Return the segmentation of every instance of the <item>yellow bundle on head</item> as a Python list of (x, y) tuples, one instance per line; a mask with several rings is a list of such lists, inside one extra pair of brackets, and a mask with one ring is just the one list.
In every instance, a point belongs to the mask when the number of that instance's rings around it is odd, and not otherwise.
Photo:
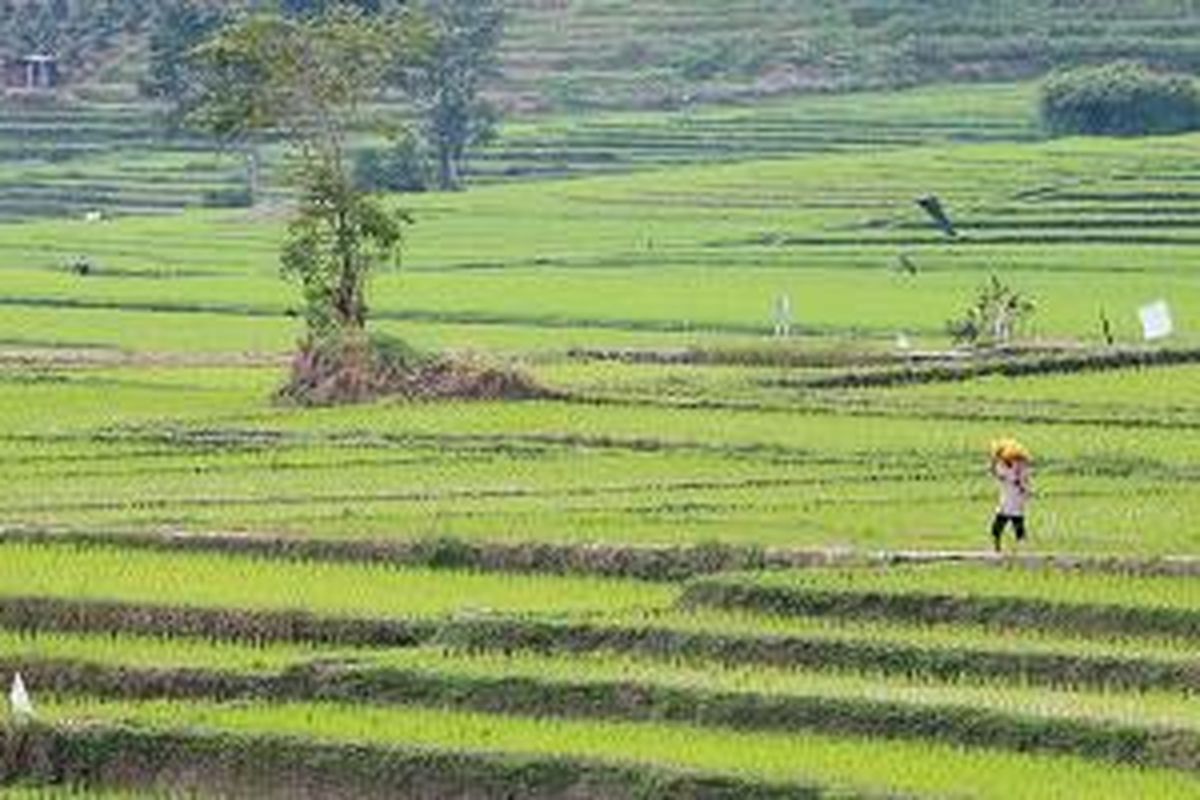
[(1011, 464), (1018, 461), (1031, 461), (1031, 454), (1021, 443), (1013, 438), (994, 440), (991, 445), (991, 452), (993, 457), (1006, 463)]

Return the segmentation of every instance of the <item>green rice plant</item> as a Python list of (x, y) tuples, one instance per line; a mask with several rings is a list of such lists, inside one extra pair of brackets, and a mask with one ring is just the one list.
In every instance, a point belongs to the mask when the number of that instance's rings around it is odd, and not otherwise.
[[(1170, 402), (1155, 400), (1141, 408), (1132, 390), (1113, 389), (1120, 415), (1094, 391), (1095, 381), (1059, 390), (1042, 402), (1034, 379), (1030, 403), (1012, 403), (964, 383), (961, 403), (918, 389), (854, 393), (801, 403), (772, 397), (777, 406), (721, 407), (639, 403), (380, 406), (333, 414), (271, 409), (262, 403), (280, 380), (274, 368), (58, 369), (0, 383), (0, 417), (9, 433), (0, 441), (7, 491), (0, 510), (7, 521), (49, 525), (245, 529), (366, 537), (458, 536), (475, 539), (673, 542), (715, 540), (793, 547), (824, 547), (832, 543), (876, 549), (990, 546), (986, 531), (994, 489), (980, 465), (983, 446), (1003, 428), (1030, 442), (1038, 453), (1038, 499), (1031, 516), (1036, 550), (1157, 554), (1187, 552), (1194, 451), (1179, 431), (1192, 423), (1184, 412), (1164, 413)], [(1136, 380), (1159, 398), (1189, 391), (1194, 372), (1173, 367)], [(645, 368), (635, 367), (622, 391), (663, 392)], [(1131, 491), (1157, 502), (1130, 504)]]
[(766, 693), (753, 684), (731, 690), (721, 685), (676, 682), (655, 676), (628, 660), (608, 659), (612, 667), (634, 667), (627, 674), (605, 675), (594, 670), (565, 672), (551, 664), (546, 674), (530, 673), (531, 668), (548, 666), (546, 658), (536, 665), (524, 658), (525, 671), (498, 668), (494, 658), (482, 672), (445, 657), (433, 664), (427, 655), (422, 663), (381, 668), (352, 667), (345, 656), (333, 671), (328, 660), (275, 675), (250, 675), (210, 670), (144, 670), (65, 661), (19, 661), (6, 667), (18, 670), (45, 695), (63, 694), (136, 699), (262, 700), (297, 702), (315, 700), (500, 712), (511, 715), (671, 722), (746, 730), (767, 730), (869, 736), (886, 739), (943, 741), (962, 746), (1065, 754), (1111, 762), (1194, 770), (1200, 765), (1200, 734), (1187, 726), (1151, 727), (1144, 715), (1132, 721), (1112, 717), (1114, 708), (1093, 695), (1077, 695), (1093, 708), (1094, 717), (1019, 705), (1022, 699), (1009, 692), (1007, 706), (966, 704), (957, 696), (918, 695), (905, 699), (845, 696), (813, 686), (788, 687)]
[(1195, 696), (1173, 692), (1121, 692), (1026, 686), (997, 680), (944, 682), (917, 677), (871, 675), (754, 665), (717, 664), (683, 659), (667, 661), (630, 654), (596, 652), (575, 654), (471, 652), (422, 647), (364, 656), (363, 666), (482, 680), (516, 678), (566, 684), (609, 682), (701, 692), (725, 692), (758, 696), (776, 700), (789, 697), (849, 698), (931, 708), (952, 705), (1041, 718), (1107, 722), (1140, 727), (1198, 728)]
[[(1182, 401), (1195, 383), (1185, 368), (1113, 371), (1101, 379), (989, 378), (939, 386), (811, 393), (786, 385), (811, 371), (555, 364), (571, 346), (747, 347), (770, 329), (773, 298), (791, 293), (806, 347), (889, 352), (897, 329), (939, 347), (936, 330), (983, 274), (996, 270), (1043, 298), (1040, 336), (1094, 336), (1098, 304), (1108, 309), (1118, 338), (1138, 336), (1130, 298), (1169, 295), (1182, 320), (1195, 297), (1184, 244), (922, 243), (912, 255), (920, 270), (913, 280), (896, 273), (897, 238), (923, 236), (909, 202), (913, 183), (938, 187), (964, 225), (1015, 236), (1068, 233), (1078, 219), (1141, 229), (1161, 201), (1182, 221), (1195, 209), (1186, 138), (1138, 143), (1075, 141), (1027, 145), (947, 146), (698, 167), (557, 183), (487, 187), (457, 196), (412, 198), (417, 217), (404, 270), (378, 281), (380, 327), (430, 344), (523, 352), (546, 375), (589, 401), (513, 405), (381, 406), (335, 415), (269, 408), (295, 328), (273, 265), (281, 229), (272, 219), (199, 212), (163, 219), (43, 222), (0, 229), (0, 267), (8, 280), (0, 339), (38, 354), (0, 375), (0, 455), (8, 488), (0, 512), (6, 522), (45, 526), (268, 530), (303, 535), (673, 543), (718, 540), (772, 546), (960, 549), (986, 546), (993, 487), (977, 466), (981, 446), (1002, 432), (1021, 436), (1039, 453), (1039, 500), (1032, 510), (1033, 546), (1043, 552), (1189, 553), (1196, 414)], [(934, 91), (903, 114), (903, 123), (916, 126), (931, 107), (965, 102)], [(107, 367), (42, 365), (79, 347), (94, 357), (101, 346)], [(480, 452), (419, 463), (448, 441), (468, 441)], [(62, 266), (83, 253), (101, 266), (97, 276), (74, 276)], [(178, 353), (205, 353), (223, 368), (198, 369)], [(158, 360), (139, 360), (146, 349), (172, 351)], [(738, 126), (733, 110), (710, 121)], [(69, 451), (80, 463), (47, 457)], [(123, 459), (138, 447), (156, 454)], [(185, 157), (162, 165), (183, 171)]]
[(1086, 633), (1105, 632), (1135, 635), (1155, 634), (1194, 638), (1200, 634), (1200, 617), (1194, 610), (1196, 582), (1194, 577), (1143, 576), (1067, 573), (1051, 568), (998, 567), (933, 564), (864, 570), (864, 577), (854, 576), (851, 570), (814, 570), (805, 575), (780, 572), (694, 582), (680, 599), (684, 605), (751, 609), (768, 613), (843, 617), (886, 618), (927, 621), (968, 621), (996, 627), (1021, 626)]
[[(179, 797), (253, 793), (257, 797), (288, 797), (320, 787), (320, 791), (369, 798), (422, 794), (448, 796), (474, 791), (522, 796), (558, 797), (573, 794), (666, 798), (683, 796), (740, 797), (749, 800), (807, 800), (827, 794), (820, 787), (796, 784), (768, 784), (737, 776), (618, 765), (568, 757), (497, 754), (337, 742), (308, 741), (295, 737), (159, 731), (123, 726), (89, 724), (81, 726), (26, 726), (20, 729), (0, 729), (0, 748), (9, 776), (29, 783), (46, 782), (84, 786), (137, 786)], [(855, 792), (839, 792), (840, 797), (869, 800), (870, 796)]]
[[(49, 719), (122, 719), (158, 729), (200, 728), (258, 735), (298, 735), (324, 740), (576, 757), (741, 775), (769, 781), (816, 783), (867, 790), (933, 794), (959, 791), (968, 783), (981, 798), (1010, 797), (1014, 791), (1032, 799), (1085, 791), (1092, 797), (1200, 797), (1195, 776), (1165, 770), (1099, 766), (1078, 759), (965, 750), (945, 745), (912, 744), (812, 735), (751, 734), (681, 725), (586, 722), (402, 709), (377, 709), (323, 704), (235, 706), (189, 703), (111, 703), (76, 701), (48, 705), (45, 712)], [(980, 775), (989, 779), (976, 785)]]
[(614, 626), (610, 625), (547, 623), (528, 620), (477, 620), (443, 626), (437, 634), (441, 642), (468, 650), (531, 651), (543, 653), (618, 652), (669, 660), (685, 658), (735, 665), (753, 664), (857, 673), (915, 676), (945, 681), (1005, 680), (1032, 685), (1064, 687), (1113, 687), (1119, 689), (1193, 691), (1200, 685), (1194, 666), (1188, 660), (1117, 656), (1100, 648), (1091, 654), (968, 646), (952, 641), (943, 646), (922, 646), (903, 641), (880, 641), (850, 637), (764, 636), (747, 633), (697, 631), (653, 625)]
[[(1126, 306), (1131, 294), (1169, 291), (1182, 307), (1195, 302), (1185, 271), (1164, 266), (1159, 248), (1187, 250), (1186, 228), (1151, 242), (1120, 227), (1093, 247), (1067, 217), (1058, 232), (1022, 228), (1019, 215), (1004, 240), (984, 238), (948, 249), (922, 232), (904, 232), (917, 218), (896, 205), (915, 182), (936, 183), (979, 218), (993, 203), (1012, 207), (1012, 195), (1041, 191), (1048, 171), (1057, 181), (1108, 180), (1113, 173), (1156, 170), (1182, 176), (1181, 158), (1187, 143), (1161, 141), (1140, 149), (1124, 143), (1074, 141), (1033, 146), (959, 147), (677, 169), (655, 175), (607, 177), (580, 183), (488, 187), (458, 198), (413, 198), (408, 201), (422, 224), (411, 237), (406, 272), (378, 281), (377, 319), (651, 332), (705, 331), (735, 337), (770, 332), (770, 302), (781, 292), (820, 301), (806, 303), (796, 329), (839, 335), (866, 333), (891, 339), (897, 328), (937, 334), (945, 318), (1000, 260), (1020, 273), (1019, 282), (1043, 301), (1038, 323), (1043, 333), (1082, 335), (1096, 330), (1095, 305)], [(272, 224), (205, 213), (162, 220), (125, 219), (99, 226), (73, 222), (22, 226), (19, 234), (0, 236), (12, 304), (55, 303), (123, 311), (280, 317), (290, 301), (271, 271), (280, 230)], [(64, 260), (83, 253), (130, 274), (120, 279), (82, 280), (56, 270)], [(898, 248), (909, 245), (930, 251), (916, 258), (927, 267), (917, 283), (890, 274)], [(1089, 283), (1088, 299), (1078, 291), (1078, 273), (1107, 276)], [(1122, 315), (1117, 335), (1134, 334), (1133, 313)], [(861, 222), (875, 209), (881, 218), (877, 225)], [(686, 307), (671, 299), (686, 291)], [(799, 223), (792, 210), (808, 209)], [(1128, 247), (1111, 246), (1125, 235)], [(1036, 194), (1026, 204), (1045, 205)]]
[(11, 800), (147, 800), (154, 798), (161, 800), (177, 795), (165, 791), (156, 793), (153, 789), (137, 790), (109, 790), (94, 788), (77, 788), (49, 785), (5, 786), (4, 797)]
[(77, 634), (49, 631), (32, 634), (0, 630), (0, 660), (10, 664), (25, 662), (69, 662), (94, 664), (103, 666), (160, 669), (210, 669), (254, 673), (277, 672), (291, 666), (339, 656), (342, 651), (308, 645), (273, 644), (269, 645), (242, 645), (224, 642), (200, 641), (180, 636), (145, 637), (108, 634)]
[(457, 571), (319, 562), (277, 562), (262, 558), (192, 553), (176, 554), (126, 550), (112, 547), (0, 544), (0, 594), (11, 596), (37, 596), (236, 609), (302, 610), (330, 616), (356, 616), (375, 619), (448, 616), (456, 614), (524, 613), (557, 614), (663, 606), (670, 602), (672, 588), (632, 580), (538, 576), (489, 575)]
[(1068, 631), (1053, 631), (1021, 626), (1002, 629), (959, 621), (935, 623), (896, 619), (842, 619), (831, 617), (782, 616), (738, 610), (696, 608), (686, 611), (674, 611), (658, 614), (620, 615), (611, 619), (612, 624), (635, 626), (653, 626), (690, 633), (721, 635), (749, 635), (767, 638), (794, 638), (839, 641), (870, 641), (885, 647), (915, 646), (932, 649), (969, 649), (1003, 653), (1037, 655), (1064, 655), (1101, 658), (1106, 657), (1186, 665), (1194, 651), (1194, 643), (1188, 638), (1113, 634), (1084, 634)]
[(757, 586), (850, 592), (915, 595), (932, 594), (957, 597), (1006, 597), (1048, 601), (1065, 604), (1120, 606), (1130, 608), (1191, 610), (1200, 607), (1200, 581), (1186, 577), (1119, 575), (1061, 570), (1051, 567), (1033, 567), (998, 560), (989, 564), (934, 563), (922, 565), (900, 565), (861, 570), (851, 569), (829, 569), (763, 572), (730, 579), (744, 580)]

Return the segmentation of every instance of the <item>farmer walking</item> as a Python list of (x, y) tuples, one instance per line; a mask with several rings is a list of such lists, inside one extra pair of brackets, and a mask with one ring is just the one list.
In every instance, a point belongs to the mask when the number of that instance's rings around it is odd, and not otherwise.
[(1000, 484), (999, 504), (991, 528), (995, 552), (1002, 552), (1001, 539), (1005, 527), (1011, 522), (1018, 543), (1026, 538), (1025, 507), (1032, 493), (1031, 483), (1030, 454), (1019, 442), (1011, 439), (995, 441), (991, 448), (991, 472)]

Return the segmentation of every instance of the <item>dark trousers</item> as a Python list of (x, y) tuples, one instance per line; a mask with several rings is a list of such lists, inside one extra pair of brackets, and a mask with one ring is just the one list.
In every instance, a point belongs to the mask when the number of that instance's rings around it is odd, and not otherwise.
[(1025, 520), (1023, 516), (1014, 516), (997, 513), (992, 523), (991, 529), (991, 533), (996, 549), (999, 550), (1002, 533), (1006, 525), (1011, 522), (1017, 541), (1025, 540), (1026, 534)]

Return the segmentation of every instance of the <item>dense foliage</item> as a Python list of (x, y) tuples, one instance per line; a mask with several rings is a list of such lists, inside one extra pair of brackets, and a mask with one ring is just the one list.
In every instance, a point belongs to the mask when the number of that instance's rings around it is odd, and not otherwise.
[(0, 4), (0, 55), (19, 55), (38, 53), (55, 55), (68, 74), (91, 68), (99, 56), (117, 46), (123, 34), (140, 30), (148, 12), (163, 0), (21, 0), (3, 0)]
[(230, 19), (226, 8), (195, 0), (173, 0), (161, 8), (152, 25), (148, 39), (148, 64), (146, 74), (139, 88), (146, 96), (174, 103), (182, 101), (189, 89), (188, 53), (212, 35)]
[(496, 110), (482, 95), (485, 80), (495, 77), (499, 69), (498, 48), (503, 26), (504, 12), (499, 0), (428, 0), (421, 6), (433, 25), (433, 45), (426, 57), (406, 72), (406, 81), (413, 91), (421, 113), (423, 133), (436, 155), (438, 187), (450, 190), (460, 188), (462, 165), (468, 146), (487, 142), (495, 132)]
[[(755, 97), (815, 89), (828, 90), (1035, 77), (1055, 68), (1133, 56), (1160, 67), (1186, 72), (1200, 68), (1200, 30), (1191, 0), (1143, 0), (1125, 3), (1042, 0), (1022, 0), (1001, 4), (973, 0), (951, 3), (916, 0), (864, 0), (832, 4), (824, 0), (763, 3), (758, 0), (696, 0), (681, 6), (678, 0), (551, 3), (513, 0), (504, 4), (509, 16), (503, 60), (506, 76), (497, 83), (495, 94), (512, 107), (677, 107), (699, 101)], [(128, 81), (140, 67), (147, 24), (180, 0), (0, 0), (0, 52), (25, 49), (31, 40), (55, 48), (72, 84), (91, 79), (100, 65), (111, 74), (103, 80)], [(315, 16), (338, 5), (372, 13), (402, 4), (395, 0), (199, 0), (198, 5)]]
[[(419, 45), (411, 22), (405, 17), (370, 18), (357, 11), (339, 8), (318, 17), (291, 18), (267, 14), (248, 17), (224, 28), (195, 52), (196, 95), (186, 101), (195, 124), (224, 138), (239, 139), (260, 131), (275, 131), (283, 136), (294, 158), (293, 180), (301, 197), (281, 253), (282, 274), (301, 286), (308, 336), (301, 353), (334, 352), (339, 366), (331, 380), (351, 399), (360, 399), (370, 381), (370, 345), (365, 335), (367, 281), (372, 271), (397, 259), (404, 216), (354, 185), (347, 138), (363, 123), (362, 106), (379, 91), (389, 70)], [(312, 360), (300, 357), (295, 364), (298, 370)]]
[(1054, 74), (1043, 85), (1040, 104), (1041, 119), (1047, 130), (1060, 135), (1141, 135), (1178, 133), (1200, 128), (1200, 94), (1194, 80), (1187, 76), (1157, 73), (1138, 63), (1123, 61), (1101, 66), (1085, 67)]
[(427, 145), (422, 138), (410, 132), (385, 147), (367, 147), (356, 153), (354, 161), (354, 177), (356, 185), (368, 190), (406, 192), (416, 192), (425, 191), (433, 185), (435, 178)]

